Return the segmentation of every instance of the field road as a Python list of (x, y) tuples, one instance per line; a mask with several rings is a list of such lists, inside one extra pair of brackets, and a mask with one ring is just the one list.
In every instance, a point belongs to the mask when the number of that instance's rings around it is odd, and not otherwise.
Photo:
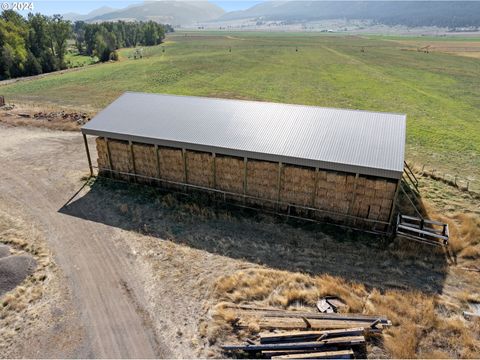
[(170, 351), (151, 327), (143, 309), (144, 295), (120, 236), (119, 230), (97, 222), (92, 222), (58, 212), (83, 184), (81, 179), (88, 171), (82, 138), (79, 132), (61, 132), (35, 128), (7, 127), (0, 125), (0, 201), (22, 210), (29, 219), (33, 219), (44, 235), (57, 263), (65, 275), (74, 303), (87, 334), (88, 347), (77, 357), (126, 358), (172, 357)]

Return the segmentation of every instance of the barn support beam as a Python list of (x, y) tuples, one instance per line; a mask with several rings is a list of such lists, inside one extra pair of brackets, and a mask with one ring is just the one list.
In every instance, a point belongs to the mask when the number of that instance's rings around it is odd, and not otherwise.
[(247, 193), (247, 168), (248, 158), (246, 157), (244, 157), (244, 171), (243, 188), (243, 194), (246, 195)]
[(84, 144), (87, 156), (88, 164), (89, 166), (90, 176), (93, 176), (93, 168), (90, 153), (87, 138), (86, 134), (82, 134), (83, 136)]
[[(183, 167), (184, 169), (184, 183), (187, 184), (188, 182), (187, 164), (187, 156), (186, 149), (184, 148), (182, 148)], [(187, 187), (185, 186), (184, 185), (184, 189), (185, 193), (187, 191)]]
[(398, 195), (401, 185), (401, 179), (399, 179), (397, 183), (395, 194), (393, 199), (390, 211), (389, 221), (388, 221), (391, 227), (391, 225), (393, 220), (395, 209), (396, 202), (398, 197)]
[(104, 139), (106, 144), (107, 155), (109, 166), (110, 174), (111, 178), (113, 174), (113, 168), (111, 154), (109, 144), (109, 140), (106, 136)]
[(213, 179), (212, 177), (213, 184), (213, 188), (216, 188), (216, 153), (213, 152), (212, 155), (212, 165)]
[(282, 170), (283, 166), (282, 162), (279, 162), (278, 168), (277, 187), (277, 199), (276, 206), (278, 212), (281, 193), (281, 184)]
[(159, 180), (160, 178), (160, 161), (159, 156), (158, 145), (155, 144), (154, 147), (156, 162), (156, 175)]
[(312, 198), (312, 207), (315, 207), (316, 193), (317, 193), (319, 169), (318, 167), (316, 168), (315, 169), (314, 187)]
[(133, 145), (132, 141), (129, 141), (128, 143), (130, 158), (132, 164), (132, 168), (134, 175), (135, 182), (137, 182), (137, 176), (136, 178), (137, 173), (135, 163), (135, 159), (133, 149)]

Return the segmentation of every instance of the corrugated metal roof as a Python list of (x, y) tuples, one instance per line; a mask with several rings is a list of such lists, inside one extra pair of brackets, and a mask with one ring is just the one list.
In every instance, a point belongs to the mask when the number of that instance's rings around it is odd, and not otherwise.
[(128, 92), (122, 95), (81, 128), (82, 132), (86, 134), (153, 144), (178, 147), (227, 155), (246, 157), (355, 173), (400, 179), (403, 169), (406, 123), (406, 115), (353, 110), (349, 110), (263, 102)]

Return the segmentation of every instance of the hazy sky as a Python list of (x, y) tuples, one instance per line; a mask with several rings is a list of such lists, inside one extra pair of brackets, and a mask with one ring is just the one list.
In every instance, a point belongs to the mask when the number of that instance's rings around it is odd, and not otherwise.
[[(60, 14), (71, 12), (85, 14), (93, 10), (103, 6), (107, 6), (115, 8), (124, 8), (130, 5), (143, 3), (140, 1), (134, 1), (128, 0), (124, 1), (112, 0), (102, 0), (98, 1), (94, 0), (57, 0), (53, 1), (49, 0), (33, 0), (34, 12), (40, 12), (47, 15)], [(227, 11), (246, 9), (262, 1), (246, 1), (224, 0), (222, 1), (211, 1)]]

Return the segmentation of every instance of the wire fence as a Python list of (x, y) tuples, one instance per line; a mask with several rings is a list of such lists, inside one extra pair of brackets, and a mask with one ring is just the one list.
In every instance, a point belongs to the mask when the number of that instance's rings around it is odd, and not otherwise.
[(421, 176), (430, 178), (435, 180), (440, 181), (448, 185), (458, 188), (459, 190), (467, 192), (480, 198), (480, 180), (473, 178), (467, 178), (460, 176), (457, 174), (451, 174), (444, 171), (437, 170), (437, 169), (424, 164), (425, 165), (420, 166), (416, 165), (413, 166), (409, 164), (414, 170), (416, 174)]

